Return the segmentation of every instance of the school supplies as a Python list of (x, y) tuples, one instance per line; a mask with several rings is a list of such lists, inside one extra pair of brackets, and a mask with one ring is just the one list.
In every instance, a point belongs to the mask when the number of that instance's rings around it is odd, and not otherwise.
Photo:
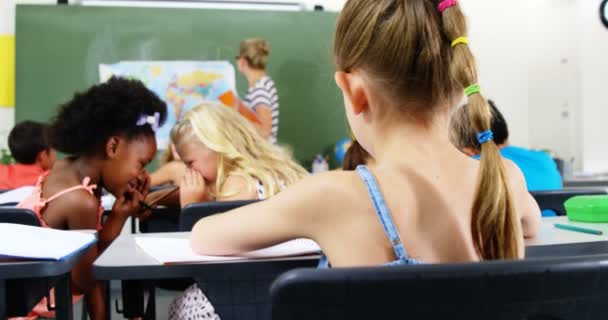
[(162, 200), (166, 199), (170, 196), (174, 194), (179, 190), (179, 186), (178, 186), (168, 188), (149, 193), (145, 200), (139, 203), (143, 210), (151, 210), (156, 208)]
[(134, 239), (138, 246), (145, 252), (155, 260), (162, 264), (177, 264), (209, 262), (244, 261), (244, 260), (285, 257), (320, 254), (321, 250), (319, 246), (313, 241), (308, 239), (298, 239), (289, 241), (267, 248), (249, 252), (236, 256), (213, 256), (199, 255), (194, 252), (190, 245), (190, 240), (186, 238), (165, 238), (157, 237), (139, 236)]
[(87, 248), (97, 241), (95, 234), (81, 231), (66, 231), (49, 228), (27, 226), (25, 225), (6, 223), (0, 223), (0, 259), (7, 258), (18, 258), (36, 260), (60, 260), (65, 259), (78, 252)]
[(554, 226), (559, 229), (561, 229), (576, 232), (591, 234), (596, 235), (602, 235), (604, 231), (594, 229), (577, 226), (565, 224), (556, 223)]
[(586, 196), (579, 196), (573, 197), (564, 202), (564, 206), (569, 220), (573, 221), (597, 223), (608, 223), (608, 195), (590, 195)]

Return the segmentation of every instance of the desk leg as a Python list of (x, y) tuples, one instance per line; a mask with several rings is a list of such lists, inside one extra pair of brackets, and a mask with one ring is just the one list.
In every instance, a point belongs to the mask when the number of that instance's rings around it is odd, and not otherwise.
[[(105, 306), (106, 312), (106, 320), (111, 320), (112, 314), (112, 305), (111, 286), (111, 281), (105, 281), (105, 298), (106, 302)], [(84, 300), (83, 303), (85, 303)]]
[(145, 313), (145, 315), (144, 319), (148, 320), (155, 320), (156, 318), (156, 299), (155, 292), (156, 294), (156, 289), (154, 285), (151, 285), (148, 289), (148, 301)]
[(134, 318), (139, 318), (144, 316), (144, 285), (142, 281), (134, 280), (123, 280), (121, 283), (121, 287), (123, 310), (122, 312), (124, 317), (129, 319)]
[(67, 273), (59, 278), (58, 282), (55, 286), (56, 314), (56, 319), (61, 320), (73, 320), (72, 292), (71, 289), (71, 273)]
[(6, 311), (7, 313), (7, 300), (6, 289), (7, 283), (6, 285), (6, 280), (0, 280), (0, 319), (5, 319), (7, 316)]

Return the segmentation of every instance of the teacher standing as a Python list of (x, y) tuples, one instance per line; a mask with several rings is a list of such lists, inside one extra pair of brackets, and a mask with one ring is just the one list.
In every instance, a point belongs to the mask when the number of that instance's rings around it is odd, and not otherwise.
[(277, 143), (279, 119), (279, 102), (278, 95), (274, 81), (266, 74), (266, 69), (268, 58), (270, 51), (268, 41), (263, 39), (248, 39), (241, 42), (239, 54), (237, 57), (237, 66), (238, 70), (247, 79), (249, 87), (244, 99), (242, 102), (238, 103), (238, 108), (247, 108), (255, 113), (258, 121), (257, 125), (260, 133), (272, 143)]

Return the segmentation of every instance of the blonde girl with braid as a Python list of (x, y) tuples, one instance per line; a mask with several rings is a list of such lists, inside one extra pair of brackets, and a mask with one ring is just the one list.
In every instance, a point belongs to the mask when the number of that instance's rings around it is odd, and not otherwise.
[[(306, 178), (267, 201), (203, 219), (196, 224), (191, 235), (192, 248), (200, 254), (229, 255), (260, 248), (296, 238), (311, 238), (321, 246), (326, 257), (323, 264), (338, 267), (425, 263), (439, 263), (522, 258), (524, 254), (524, 237), (535, 237), (540, 227), (540, 210), (526, 189), (524, 177), (515, 164), (501, 157), (489, 131), (491, 114), (478, 82), (475, 59), (468, 44), (465, 16), (455, 0), (349, 0), (340, 14), (335, 35), (334, 52), (336, 67), (335, 80), (343, 95), (346, 115), (357, 141), (376, 159), (373, 166), (359, 166), (356, 171), (329, 172)], [(452, 144), (449, 137), (449, 118), (465, 94), (468, 98), (468, 122), (476, 131), (482, 144), (481, 161), (470, 159)]]

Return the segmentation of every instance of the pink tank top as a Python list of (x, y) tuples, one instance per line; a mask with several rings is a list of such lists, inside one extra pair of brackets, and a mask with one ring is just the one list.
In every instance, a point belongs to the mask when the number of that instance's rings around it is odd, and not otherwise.
[[(49, 227), (43, 217), (44, 210), (49, 203), (58, 198), (68, 193), (78, 190), (85, 190), (92, 194), (97, 185), (90, 185), (90, 177), (84, 177), (82, 184), (72, 187), (63, 190), (46, 199), (42, 196), (42, 187), (49, 173), (48, 171), (40, 176), (36, 185), (32, 193), (16, 206), (19, 208), (23, 208), (31, 210), (35, 213), (43, 227)], [(54, 318), (55, 316), (55, 311), (49, 311), (47, 307), (47, 299), (45, 296), (26, 317), (22, 317), (10, 318), (10, 320), (31, 320), (39, 318), (37, 317)], [(100, 230), (102, 226), (101, 221), (104, 209), (100, 202), (98, 214), (98, 221), (97, 230)], [(84, 295), (73, 295), (72, 298), (73, 304), (77, 303)], [(55, 305), (54, 298), (54, 291), (52, 288), (49, 296), (51, 305)]]
[[(90, 177), (85, 177), (81, 185), (77, 185), (63, 190), (46, 199), (42, 196), (42, 188), (45, 181), (49, 174), (49, 171), (40, 176), (36, 185), (32, 193), (17, 205), (17, 207), (31, 210), (35, 213), (43, 227), (49, 227), (43, 217), (43, 211), (49, 203), (62, 196), (71, 192), (79, 190), (85, 190), (93, 195), (97, 186), (89, 184), (90, 182)], [(102, 217), (104, 209), (100, 202), (98, 213), (98, 219), (97, 230), (100, 230), (102, 225)]]

